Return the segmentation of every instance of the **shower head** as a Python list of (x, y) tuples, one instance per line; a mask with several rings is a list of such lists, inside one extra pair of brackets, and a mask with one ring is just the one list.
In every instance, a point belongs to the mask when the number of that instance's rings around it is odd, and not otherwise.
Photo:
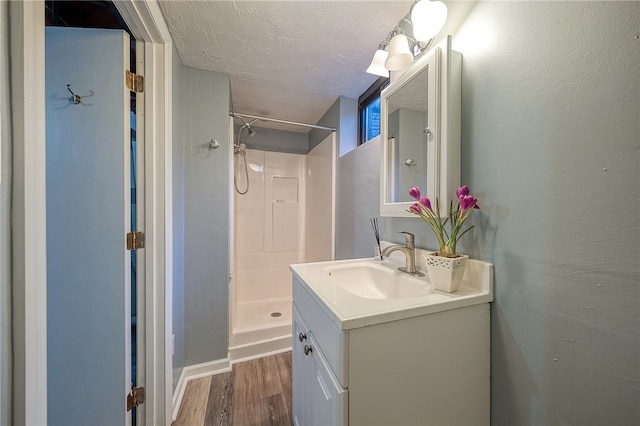
[(257, 132), (251, 127), (252, 124), (259, 120), (257, 118), (249, 122), (248, 122), (241, 116), (237, 115), (236, 117), (242, 120), (243, 124), (240, 129), (238, 133), (238, 137), (240, 138), (241, 136), (242, 130), (247, 129), (248, 129), (248, 134), (250, 138), (254, 137), (255, 136)]

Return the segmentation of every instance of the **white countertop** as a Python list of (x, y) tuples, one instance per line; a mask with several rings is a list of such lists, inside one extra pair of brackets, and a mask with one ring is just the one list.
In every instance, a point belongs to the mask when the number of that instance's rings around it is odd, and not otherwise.
[[(337, 286), (324, 271), (325, 267), (360, 262), (373, 262), (393, 268), (404, 265), (404, 256), (400, 253), (395, 253), (388, 259), (377, 261), (372, 258), (298, 264), (291, 265), (290, 269), (304, 287), (316, 300), (342, 330), (346, 330), (463, 307), (493, 301), (493, 265), (489, 263), (470, 259), (467, 263), (464, 277), (459, 290), (453, 293), (446, 293), (435, 290), (432, 294), (408, 299), (368, 299), (357, 296)], [(416, 259), (418, 269), (426, 271), (422, 257), (423, 251), (417, 248)], [(429, 280), (426, 275), (423, 279), (427, 284)]]

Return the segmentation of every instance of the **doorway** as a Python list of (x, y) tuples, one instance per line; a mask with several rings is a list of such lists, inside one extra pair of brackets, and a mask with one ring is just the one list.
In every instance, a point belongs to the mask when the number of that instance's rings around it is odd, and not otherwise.
[[(137, 229), (138, 208), (137, 197), (140, 188), (137, 172), (138, 150), (142, 151), (144, 145), (137, 143), (137, 93), (125, 88), (125, 71), (136, 72), (136, 40), (113, 4), (107, 1), (45, 1), (46, 32), (47, 154), (47, 218), (48, 342), (48, 394), (49, 420), (54, 423), (114, 422), (134, 425), (143, 423), (136, 405), (125, 403), (127, 393), (143, 386), (137, 375), (138, 349), (143, 353), (144, 345), (137, 327), (144, 325), (144, 305), (139, 307), (137, 249), (125, 248), (126, 233)], [(76, 383), (89, 381), (100, 390), (69, 399), (63, 392), (71, 378)], [(73, 254), (75, 240), (85, 241), (90, 246)]]
[[(46, 227), (45, 64), (44, 39), (45, 27), (44, 0), (35, 0), (27, 2), (8, 2), (11, 22), (11, 59), (12, 65), (11, 94), (13, 121), (13, 192), (19, 201), (12, 205), (12, 255), (14, 300), (13, 321), (14, 339), (22, 344), (14, 346), (14, 359), (22, 361), (13, 364), (12, 416), (16, 424), (47, 424), (47, 277)], [(165, 225), (171, 221), (171, 174), (164, 169), (171, 161), (172, 109), (164, 100), (171, 99), (172, 40), (159, 7), (155, 2), (139, 2), (131, 0), (118, 0), (116, 7), (140, 44), (145, 44), (145, 79), (148, 89), (145, 95), (145, 121), (136, 123), (138, 136), (142, 132), (155, 142), (137, 164), (144, 169), (146, 192), (137, 196), (138, 200), (144, 200), (146, 214), (137, 221), (144, 220), (144, 228), (154, 231), (152, 237), (148, 236), (145, 249), (138, 253), (138, 271), (144, 270), (145, 327), (137, 332), (144, 332), (147, 350), (144, 356), (138, 351), (138, 376), (145, 375), (146, 399), (141, 409), (146, 424), (171, 424), (171, 342), (172, 324), (171, 273), (173, 256), (171, 227)], [(80, 386), (72, 382), (74, 391)]]

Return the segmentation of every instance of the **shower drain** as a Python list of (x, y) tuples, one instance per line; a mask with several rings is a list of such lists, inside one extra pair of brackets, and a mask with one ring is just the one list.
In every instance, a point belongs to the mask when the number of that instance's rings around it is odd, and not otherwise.
[(271, 317), (280, 317), (282, 314), (279, 312), (273, 312), (272, 314), (271, 312)]

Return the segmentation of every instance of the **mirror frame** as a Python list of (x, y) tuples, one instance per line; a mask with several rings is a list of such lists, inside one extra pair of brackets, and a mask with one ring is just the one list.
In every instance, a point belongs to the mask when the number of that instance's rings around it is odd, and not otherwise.
[(427, 124), (431, 131), (428, 137), (426, 178), (427, 182), (426, 194), (432, 201), (433, 207), (436, 196), (440, 201), (440, 216), (447, 217), (450, 202), (455, 196), (455, 191), (460, 185), (460, 132), (461, 122), (460, 118), (461, 100), (461, 54), (451, 50), (451, 36), (447, 36), (436, 46), (415, 61), (407, 71), (392, 82), (381, 94), (381, 152), (380, 195), (380, 215), (386, 217), (419, 217), (407, 211), (415, 201), (387, 203), (388, 193), (389, 171), (387, 167), (390, 157), (388, 146), (388, 99), (408, 84), (426, 68), (429, 68), (428, 84), (429, 86)]

